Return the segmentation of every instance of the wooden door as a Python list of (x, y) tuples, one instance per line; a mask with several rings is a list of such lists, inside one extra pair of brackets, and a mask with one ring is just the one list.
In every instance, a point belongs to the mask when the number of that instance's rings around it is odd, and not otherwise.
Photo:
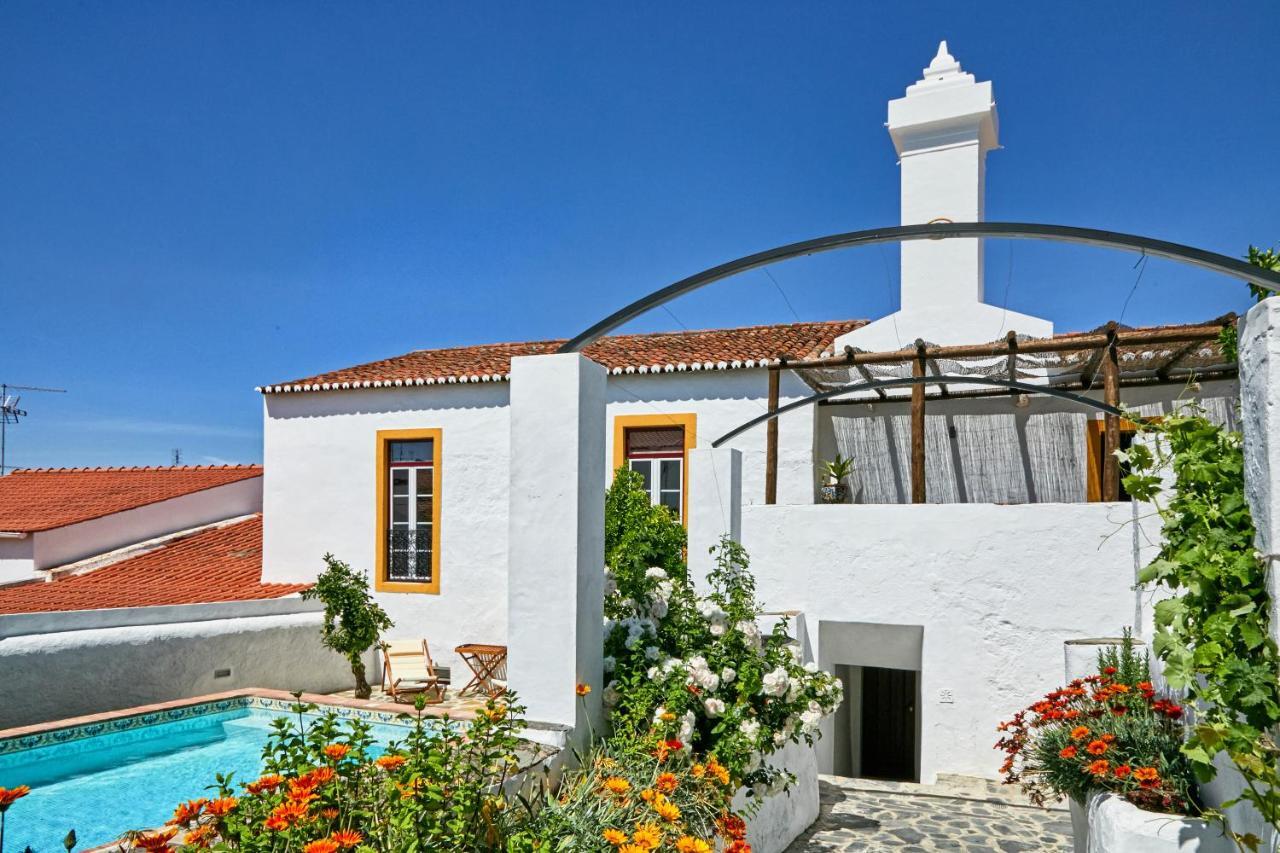
[(861, 730), (861, 776), (896, 781), (918, 781), (916, 765), (916, 737), (917, 673), (909, 670), (863, 667), (862, 675)]

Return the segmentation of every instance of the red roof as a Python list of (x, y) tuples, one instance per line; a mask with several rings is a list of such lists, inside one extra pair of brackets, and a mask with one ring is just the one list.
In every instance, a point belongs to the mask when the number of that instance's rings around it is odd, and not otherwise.
[[(706, 330), (606, 336), (585, 348), (583, 354), (615, 373), (726, 369), (761, 366), (782, 356), (792, 360), (816, 357), (831, 347), (836, 338), (867, 323), (863, 320), (842, 320)], [(460, 382), (503, 381), (509, 374), (511, 357), (555, 352), (564, 340), (550, 340), (482, 345), (417, 351), (396, 357), (260, 388), (263, 393), (404, 385), (429, 385)]]
[(243, 480), (262, 476), (263, 470), (260, 465), (229, 465), (141, 468), (88, 468), (20, 469), (0, 478), (0, 532), (33, 532), (52, 529)]
[(251, 600), (276, 598), (305, 590), (310, 584), (262, 584), (262, 520), (260, 514), (242, 521), (198, 532), (150, 551), (79, 575), (66, 576), (52, 581), (32, 581), (0, 586), (0, 614), (86, 610)]

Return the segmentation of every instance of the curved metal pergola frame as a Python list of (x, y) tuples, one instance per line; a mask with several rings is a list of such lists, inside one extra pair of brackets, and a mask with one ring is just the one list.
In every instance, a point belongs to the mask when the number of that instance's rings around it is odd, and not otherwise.
[(1036, 239), (1091, 245), (1135, 252), (1167, 259), (1241, 279), (1273, 292), (1280, 292), (1280, 274), (1231, 257), (1184, 245), (1136, 235), (1080, 227), (1032, 223), (986, 222), (954, 223), (942, 222), (889, 227), (843, 233), (789, 244), (750, 255), (708, 269), (659, 289), (615, 312), (577, 335), (557, 349), (561, 353), (577, 352), (596, 340), (641, 315), (678, 297), (739, 273), (789, 259), (857, 246), (928, 239), (975, 238)]
[(907, 377), (851, 383), (789, 403), (775, 410), (753, 418), (736, 427), (713, 441), (711, 446), (716, 449), (741, 434), (760, 424), (776, 418), (784, 413), (845, 394), (861, 391), (934, 384), (958, 384), (991, 386), (1056, 397), (1113, 415), (1140, 422), (1145, 420), (1114, 406), (1077, 394), (1048, 386), (997, 378), (973, 376), (936, 375), (919, 377)]

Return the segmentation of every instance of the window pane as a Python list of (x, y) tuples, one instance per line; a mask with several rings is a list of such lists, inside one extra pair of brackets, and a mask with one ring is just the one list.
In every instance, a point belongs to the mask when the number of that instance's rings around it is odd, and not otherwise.
[(433, 458), (433, 441), (429, 439), (413, 441), (389, 441), (388, 455), (389, 461), (393, 463), (402, 462), (431, 462)]
[(660, 489), (667, 490), (673, 489), (677, 490), (681, 489), (681, 470), (682, 464), (681, 460), (661, 460), (660, 465)]
[(677, 517), (680, 517), (681, 503), (681, 492), (674, 492), (664, 491), (660, 493), (660, 504), (671, 508)]
[(648, 460), (631, 460), (630, 465), (633, 470), (640, 474), (643, 480), (643, 488), (647, 491), (651, 491), (652, 477), (652, 462)]
[(392, 477), (392, 494), (399, 495), (408, 495), (409, 469), (393, 469), (391, 473)]
[(392, 521), (393, 525), (407, 525), (409, 521), (409, 502), (407, 496), (392, 497)]
[(430, 495), (423, 495), (419, 494), (416, 503), (416, 520), (419, 525), (430, 523), (432, 519), (432, 499)]
[(429, 468), (418, 468), (417, 473), (416, 491), (419, 497), (432, 495), (433, 477), (433, 469)]

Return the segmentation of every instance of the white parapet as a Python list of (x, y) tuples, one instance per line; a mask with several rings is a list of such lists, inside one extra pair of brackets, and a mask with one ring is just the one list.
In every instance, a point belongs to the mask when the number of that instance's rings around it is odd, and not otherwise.
[[(605, 369), (577, 353), (514, 357), (511, 365), (508, 590), (508, 684), (526, 707), (528, 720), (571, 726), (582, 732), (589, 721), (599, 731), (602, 659), (605, 457)], [(574, 694), (578, 682), (595, 688), (583, 701)]]
[(1246, 494), (1257, 533), (1256, 545), (1270, 565), (1269, 581), (1272, 606), (1271, 622), (1273, 634), (1280, 630), (1280, 611), (1277, 607), (1276, 571), (1277, 552), (1280, 548), (1280, 503), (1275, 499), (1280, 485), (1280, 297), (1273, 296), (1254, 306), (1247, 314), (1239, 330), (1239, 377), (1244, 445)]
[(742, 475), (742, 454), (740, 450), (729, 448), (705, 448), (691, 450), (689, 454), (688, 509), (688, 563), (690, 576), (696, 580), (705, 577), (714, 564), (710, 551), (725, 534), (735, 541), (741, 541)]

